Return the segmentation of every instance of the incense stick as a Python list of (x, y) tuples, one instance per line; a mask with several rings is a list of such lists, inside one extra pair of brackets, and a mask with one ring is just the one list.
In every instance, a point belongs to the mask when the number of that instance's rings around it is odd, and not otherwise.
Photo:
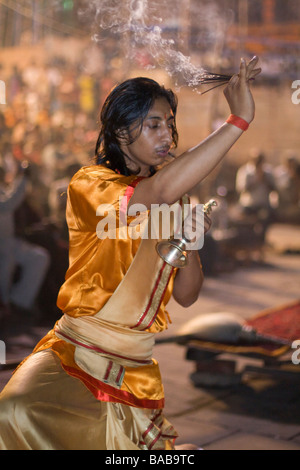
[(216, 85), (208, 89), (203, 92), (201, 92), (201, 96), (202, 95), (218, 87), (225, 85), (227, 82), (228, 84), (228, 81), (224, 81), (220, 83), (219, 83)]
[(229, 82), (232, 77), (232, 75), (221, 74), (217, 73), (210, 72), (206, 72), (206, 74), (201, 79), (199, 84), (201, 85), (217, 83), (216, 85), (208, 89), (203, 92), (200, 94), (204, 94), (208, 92)]

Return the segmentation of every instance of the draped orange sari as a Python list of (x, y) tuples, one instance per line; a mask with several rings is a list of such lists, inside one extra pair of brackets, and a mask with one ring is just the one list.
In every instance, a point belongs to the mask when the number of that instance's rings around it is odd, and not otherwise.
[[(32, 356), (16, 371), (15, 377), (23, 373), (29, 362), (48, 354), (48, 361), (53, 368), (54, 355), (59, 362), (63, 371), (73, 380), (69, 393), (75, 393), (76, 384), (80, 383), (102, 407), (106, 404), (104, 415), (113, 417), (111, 404), (115, 404), (123, 417), (128, 415), (127, 406), (130, 410), (130, 420), (124, 421), (122, 432), (118, 431), (119, 439), (106, 432), (104, 442), (93, 443), (93, 448), (114, 448), (155, 449), (172, 448), (172, 442), (177, 436), (176, 432), (163, 416), (164, 394), (158, 363), (151, 357), (155, 334), (167, 328), (168, 315), (165, 308), (173, 289), (174, 270), (163, 262), (155, 252), (154, 240), (144, 240), (118, 236), (123, 229), (122, 220), (127, 225), (135, 221), (125, 215), (128, 202), (140, 178), (133, 176), (125, 177), (101, 166), (91, 166), (80, 169), (71, 182), (68, 190), (67, 219), (69, 230), (69, 266), (64, 283), (60, 290), (57, 303), (64, 315), (50, 332), (37, 345)], [(111, 212), (116, 219), (115, 237), (101, 238), (96, 230), (104, 216), (99, 214), (99, 206), (107, 203), (107, 213)], [(2, 398), (6, 404), (14, 393), (14, 376), (0, 397), (0, 410)], [(84, 407), (84, 403), (79, 403), (82, 389), (78, 390), (78, 396), (73, 405)], [(4, 432), (0, 430), (0, 448)], [(72, 447), (78, 440), (73, 436)], [(66, 430), (63, 424), (59, 434)]]

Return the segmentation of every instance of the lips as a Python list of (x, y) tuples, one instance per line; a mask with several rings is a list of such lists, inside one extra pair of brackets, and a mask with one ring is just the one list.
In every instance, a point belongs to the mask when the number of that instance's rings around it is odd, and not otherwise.
[(168, 146), (163, 146), (165, 147), (161, 147), (157, 149), (156, 148), (156, 153), (161, 157), (166, 157), (168, 154), (170, 150), (170, 147)]

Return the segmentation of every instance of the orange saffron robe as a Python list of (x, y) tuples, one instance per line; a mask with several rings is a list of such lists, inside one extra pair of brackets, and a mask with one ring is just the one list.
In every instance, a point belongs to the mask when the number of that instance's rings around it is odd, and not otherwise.
[[(128, 202), (141, 178), (119, 175), (103, 166), (94, 165), (81, 169), (73, 178), (69, 186), (66, 215), (69, 231), (69, 266), (65, 279), (58, 296), (57, 304), (63, 313), (72, 317), (92, 316), (99, 312), (112, 295), (122, 280), (136, 255), (141, 240), (128, 237), (124, 239), (114, 238), (99, 239), (96, 232), (97, 225), (103, 216), (97, 216), (97, 208), (102, 204), (110, 204), (115, 211), (118, 227), (121, 212), (127, 209)], [(136, 407), (155, 409), (161, 409), (164, 405), (164, 392), (157, 360), (153, 359), (152, 364), (138, 367), (125, 367), (125, 375), (120, 390), (87, 374), (75, 363), (74, 356), (75, 346), (56, 337), (53, 328), (37, 345), (34, 352), (51, 348), (58, 356), (65, 371), (70, 375), (82, 381), (98, 400), (103, 401), (116, 402)], [(162, 298), (155, 320), (147, 331), (157, 333), (166, 329), (168, 316), (165, 307), (171, 296), (174, 277), (173, 272)], [(128, 216), (127, 223), (133, 220)]]

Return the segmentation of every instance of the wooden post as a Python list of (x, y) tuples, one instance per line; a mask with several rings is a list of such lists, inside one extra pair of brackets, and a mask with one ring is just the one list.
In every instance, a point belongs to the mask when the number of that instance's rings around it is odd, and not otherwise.
[(275, 19), (275, 0), (264, 0), (263, 3), (263, 23), (266, 24), (273, 24)]

